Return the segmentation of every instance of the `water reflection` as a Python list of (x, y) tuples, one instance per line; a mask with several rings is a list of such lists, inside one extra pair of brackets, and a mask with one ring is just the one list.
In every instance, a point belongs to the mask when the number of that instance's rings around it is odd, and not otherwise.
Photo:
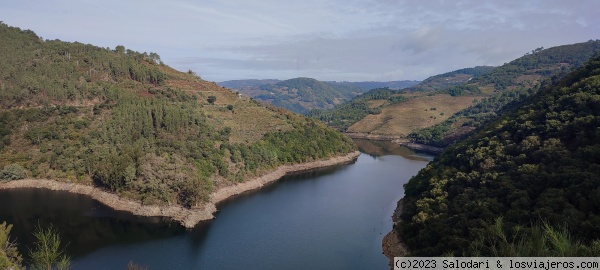
[(10, 234), (18, 239), (20, 253), (26, 257), (28, 253), (27, 247), (31, 247), (34, 240), (32, 233), (38, 224), (44, 228), (51, 224), (57, 229), (67, 246), (67, 252), (74, 257), (86, 254), (101, 247), (114, 244), (126, 244), (157, 239), (186, 232), (184, 228), (169, 219), (160, 217), (139, 217), (123, 211), (116, 211), (86, 196), (65, 192), (40, 189), (18, 189), (14, 190), (0, 190), (0, 220), (15, 225)]
[(338, 268), (384, 268), (388, 261), (381, 253), (381, 237), (391, 229), (390, 215), (403, 191), (402, 185), (431, 159), (430, 155), (416, 152), (395, 143), (355, 140), (363, 154), (353, 166), (337, 166), (289, 175), (277, 182), (257, 190), (248, 192), (219, 204), (215, 220), (203, 222), (188, 231), (166, 218), (137, 217), (125, 212), (115, 211), (85, 196), (41, 189), (0, 190), (0, 220), (14, 225), (12, 235), (17, 237), (21, 254), (26, 256), (33, 240), (31, 233), (39, 222), (42, 227), (51, 223), (56, 227), (64, 240), (68, 242), (67, 252), (74, 257), (74, 269), (124, 269), (130, 260), (153, 269), (194, 269), (243, 268), (247, 269), (280, 268)]
[(382, 156), (393, 155), (401, 156), (408, 159), (418, 161), (432, 161), (432, 156), (424, 152), (415, 151), (399, 144), (391, 142), (385, 141), (378, 141), (359, 139), (354, 139), (360, 151), (374, 158), (377, 158)]

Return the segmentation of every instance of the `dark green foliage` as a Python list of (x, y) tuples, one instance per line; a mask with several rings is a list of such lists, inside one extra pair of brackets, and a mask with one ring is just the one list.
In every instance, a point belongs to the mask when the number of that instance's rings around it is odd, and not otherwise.
[(459, 96), (468, 95), (481, 94), (481, 90), (477, 86), (473, 85), (457, 85), (459, 86), (454, 86), (441, 90), (437, 92), (443, 94), (448, 94), (452, 96)]
[(155, 60), (146, 53), (139, 53), (119, 47), (114, 51), (80, 43), (69, 43), (56, 40), (43, 40), (30, 30), (22, 31), (18, 28), (0, 24), (0, 51), (3, 56), (0, 66), (0, 108), (11, 108), (25, 105), (46, 106), (57, 102), (61, 103), (86, 100), (95, 98), (106, 99), (106, 88), (112, 84), (132, 80), (142, 83), (148, 83), (154, 85), (162, 85), (167, 78), (166, 74), (160, 70)]
[(600, 254), (600, 240), (595, 240), (587, 244), (577, 240), (573, 237), (567, 228), (563, 227), (556, 228), (545, 222), (531, 226), (515, 226), (511, 228), (505, 228), (502, 218), (498, 218), (492, 223), (486, 224), (481, 231), (478, 232), (478, 236), (475, 241), (471, 243), (468, 251), (467, 256), (508, 257), (598, 257)]
[(573, 238), (587, 245), (600, 238), (600, 206), (598, 198), (600, 189), (600, 57), (596, 57), (587, 64), (558, 82), (544, 87), (540, 91), (487, 124), (472, 137), (449, 148), (406, 184), (401, 226), (397, 227), (398, 233), (414, 255), (438, 256), (450, 251), (456, 254), (468, 254), (466, 248), (478, 238), (477, 232), (484, 228), (484, 222), (502, 215), (508, 229), (535, 223), (541, 218), (553, 227), (566, 226)]
[(213, 103), (217, 100), (216, 96), (208, 96), (207, 101), (209, 104), (215, 104)]
[(260, 86), (260, 89), (267, 93), (254, 96), (254, 98), (265, 102), (269, 102), (271, 105), (287, 109), (298, 113), (305, 114), (312, 108), (330, 108), (334, 106), (338, 100), (349, 100), (357, 94), (366, 91), (358, 87), (350, 85), (323, 82), (310, 78), (297, 78)]
[(18, 164), (10, 164), (10, 165), (3, 166), (5, 167), (0, 171), (0, 180), (16, 180), (25, 178), (26, 176), (24, 169)]
[(570, 69), (579, 67), (585, 63), (591, 57), (600, 50), (600, 40), (593, 41), (591, 40), (587, 42), (569, 45), (559, 46), (543, 50), (537, 49), (530, 54), (528, 53), (524, 56), (495, 69), (491, 72), (482, 75), (475, 79), (471, 83), (478, 83), (481, 85), (493, 84), (496, 90), (503, 90), (515, 85), (520, 85), (517, 81), (518, 77), (522, 75), (541, 75), (547, 77), (557, 74), (564, 73)]
[(61, 244), (61, 239), (57, 230), (50, 225), (48, 228), (42, 228), (38, 225), (33, 233), (36, 240), (34, 243), (34, 249), (30, 251), (31, 262), (30, 264), (33, 269), (44, 270), (57, 269), (61, 270), (70, 268), (70, 257), (66, 255), (64, 248), (64, 244)]
[(272, 132), (265, 135), (263, 139), (251, 145), (227, 145), (226, 147), (232, 153), (231, 160), (235, 163), (243, 161), (247, 170), (254, 171), (261, 168), (271, 168), (283, 164), (290, 164), (315, 160), (330, 157), (336, 153), (347, 153), (353, 151), (356, 147), (351, 139), (331, 129), (327, 128), (324, 124), (312, 119), (305, 119), (297, 117), (291, 117), (295, 128), (289, 131)]
[(22, 257), (19, 253), (17, 248), (17, 244), (14, 239), (11, 238), (10, 233), (12, 226), (3, 221), (0, 225), (0, 269), (22, 269)]
[[(337, 106), (331, 110), (311, 110), (307, 115), (310, 117), (318, 119), (339, 130), (343, 131), (369, 114), (380, 114), (383, 107), (408, 100), (399, 94), (402, 92), (399, 90), (391, 90), (388, 88), (382, 88), (380, 89), (374, 89), (367, 92), (354, 98), (349, 102)], [(372, 100), (388, 100), (385, 104), (376, 108), (369, 108), (368, 101)]]
[(440, 91), (455, 86), (461, 86), (475, 78), (482, 75), (493, 71), (495, 67), (487, 66), (477, 66), (477, 67), (461, 69), (445, 73), (429, 77), (417, 85), (412, 87), (408, 88), (408, 90), (421, 92)]

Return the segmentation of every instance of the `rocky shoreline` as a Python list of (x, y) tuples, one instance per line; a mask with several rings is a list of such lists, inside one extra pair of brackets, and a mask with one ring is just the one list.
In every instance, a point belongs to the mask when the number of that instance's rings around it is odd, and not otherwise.
[(400, 241), (395, 228), (397, 226), (399, 226), (400, 220), (400, 216), (403, 207), (403, 203), (402, 199), (397, 203), (397, 207), (394, 211), (392, 216), (392, 220), (394, 224), (392, 231), (385, 235), (382, 241), (382, 247), (384, 255), (389, 259), (389, 263), (390, 269), (394, 269), (393, 268), (394, 257), (403, 257), (407, 255), (408, 251), (406, 246)]
[(0, 183), (0, 189), (37, 188), (42, 188), (51, 190), (64, 191), (88, 196), (116, 210), (126, 211), (139, 216), (160, 216), (169, 217), (178, 222), (187, 228), (192, 228), (201, 221), (213, 219), (219, 202), (244, 192), (260, 188), (268, 184), (278, 180), (287, 174), (354, 162), (361, 153), (356, 151), (345, 155), (323, 160), (291, 165), (283, 165), (271, 172), (256, 178), (231, 186), (221, 188), (212, 193), (210, 201), (201, 206), (190, 209), (179, 206), (167, 206), (145, 205), (138, 201), (121, 197), (116, 194), (108, 192), (99, 188), (87, 185), (57, 181), (48, 179), (28, 179), (16, 180)]

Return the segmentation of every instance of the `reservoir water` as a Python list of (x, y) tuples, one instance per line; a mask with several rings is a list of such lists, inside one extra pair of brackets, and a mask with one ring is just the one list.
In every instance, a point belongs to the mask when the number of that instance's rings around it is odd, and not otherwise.
[(143, 218), (113, 210), (85, 196), (45, 190), (31, 189), (0, 191), (0, 220), (15, 225), (11, 234), (17, 237), (21, 254), (26, 255), (32, 240), (31, 233), (38, 224), (43, 227), (51, 223), (61, 234), (63, 241), (68, 242), (66, 249), (72, 257), (72, 269), (125, 269), (130, 261), (150, 269), (388, 269), (388, 259), (382, 254), (381, 239), (392, 227), (391, 215), (403, 193), (403, 185), (433, 158), (429, 155), (418, 153), (392, 143), (357, 141), (362, 153), (355, 163), (285, 177), (276, 183), (256, 191), (243, 194), (220, 204), (215, 219), (198, 225), (192, 230), (187, 230), (165, 218)]

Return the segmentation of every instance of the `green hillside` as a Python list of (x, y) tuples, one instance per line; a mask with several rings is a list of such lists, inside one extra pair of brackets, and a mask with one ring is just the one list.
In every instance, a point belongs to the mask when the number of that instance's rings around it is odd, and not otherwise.
[(279, 165), (315, 160), (354, 151), (355, 147), (351, 140), (317, 121), (263, 105), (199, 78), (193, 72), (181, 73), (163, 64), (156, 53), (139, 53), (118, 45), (114, 50), (86, 44), (64, 42), (57, 40), (43, 40), (33, 32), (1, 24), (0, 32), (0, 113), (0, 181), (23, 178), (46, 178), (99, 186), (125, 196), (140, 200), (146, 204), (177, 204), (192, 207), (204, 202), (213, 189), (235, 183), (265, 172)]
[[(332, 109), (316, 109), (311, 111), (306, 115), (316, 118), (341, 131), (348, 131), (348, 128), (362, 120), (367, 121), (365, 117), (369, 115), (378, 115), (384, 110), (391, 110), (393, 115), (396, 109), (401, 105), (391, 106), (397, 103), (411, 99), (419, 99), (434, 91), (465, 83), (474, 78), (474, 76), (478, 76), (493, 69), (493, 67), (483, 67), (467, 68), (458, 70), (430, 77), (414, 86), (399, 90), (395, 90), (387, 88), (381, 88), (373, 89), (366, 93), (355, 97), (347, 102), (338, 105)], [(369, 133), (373, 131), (357, 127), (356, 132)], [(416, 95), (411, 93), (417, 93)]]
[(464, 84), (474, 79), (495, 69), (495, 67), (487, 66), (479, 66), (471, 68), (465, 68), (441, 74), (429, 77), (417, 85), (408, 89), (412, 91), (429, 92), (439, 90), (446, 89), (453, 86), (460, 85)]
[[(598, 256), (600, 241), (600, 171), (600, 56), (596, 56), (586, 64), (557, 82), (541, 87), (538, 92), (524, 99), (510, 108), (499, 112), (500, 116), (490, 121), (471, 137), (449, 148), (406, 184), (400, 223), (396, 228), (402, 242), (408, 246), (411, 256), (438, 256), (450, 253), (456, 255), (511, 256), (530, 256), (554, 254), (560, 256)], [(540, 239), (540, 223), (545, 223), (546, 228), (564, 228), (563, 232), (555, 235), (555, 241), (534, 243), (529, 240)], [(496, 228), (493, 237), (489, 235), (490, 227)]]
[(259, 87), (263, 85), (272, 84), (274, 84), (279, 82), (282, 80), (270, 79), (249, 79), (245, 80), (232, 80), (220, 82), (216, 83), (220, 86), (228, 88), (233, 89), (239, 90), (244, 88)]
[(357, 87), (358, 86), (324, 82), (309, 78), (296, 78), (274, 83), (269, 83), (256, 87), (249, 86), (236, 89), (244, 94), (264, 103), (266, 103), (298, 113), (305, 114), (312, 109), (318, 109), (333, 108), (334, 105), (339, 104), (367, 90)]
[(600, 41), (591, 41), (555, 47), (544, 50), (540, 48), (529, 53), (522, 57), (474, 78), (466, 84), (463, 84), (438, 91), (440, 93), (447, 93), (453, 95), (462, 95), (477, 92), (489, 92), (490, 96), (473, 105), (458, 112), (445, 121), (428, 128), (416, 131), (408, 136), (417, 142), (440, 147), (444, 147), (470, 134), (479, 126), (495, 118), (497, 111), (536, 92), (545, 83), (549, 83), (553, 80), (557, 80), (569, 71), (579, 67), (600, 50)]
[(414, 86), (420, 83), (420, 81), (412, 80), (403, 80), (401, 81), (360, 81), (356, 82), (340, 81), (327, 81), (327, 83), (332, 84), (343, 85), (341, 86), (348, 85), (353, 86), (361, 88), (366, 91), (379, 88), (389, 88), (395, 90), (399, 90)]
[[(336, 106), (334, 110), (319, 110), (317, 109), (309, 111), (307, 115), (314, 118), (318, 119), (335, 128), (342, 131), (346, 131), (348, 127), (352, 125), (370, 114), (377, 114), (381, 113), (381, 109), (389, 105), (404, 101), (407, 99), (400, 95), (403, 91), (401, 90), (392, 90), (388, 88), (381, 88), (379, 89), (373, 89), (352, 99), (348, 102)], [(380, 100), (385, 101), (375, 106), (370, 105), (369, 102), (374, 100)]]

